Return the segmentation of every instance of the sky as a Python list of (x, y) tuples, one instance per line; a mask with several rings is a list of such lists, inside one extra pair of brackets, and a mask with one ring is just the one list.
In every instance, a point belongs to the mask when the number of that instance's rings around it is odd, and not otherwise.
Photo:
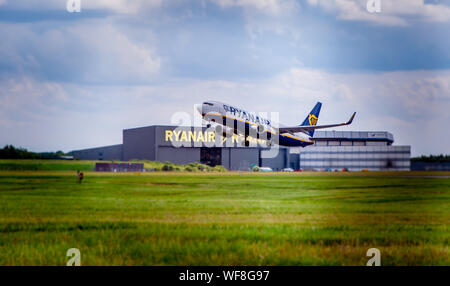
[[(388, 131), (393, 133), (396, 145), (412, 145), (412, 156), (450, 153), (450, 0), (307, 0), (303, 1), (287, 0), (80, 0), (81, 11), (70, 13), (67, 9), (67, 0), (0, 0), (0, 145), (12, 144), (34, 151), (66, 151), (122, 143), (122, 129), (158, 124), (172, 124), (174, 114), (182, 112), (194, 113), (194, 105), (206, 100), (224, 101), (251, 111), (278, 112), (280, 121), (286, 125), (299, 125), (318, 100), (323, 104), (318, 124), (344, 122), (355, 110), (357, 114), (352, 126), (340, 127), (335, 130)], [(380, 2), (381, 12), (370, 13), (367, 9), (367, 1)]]

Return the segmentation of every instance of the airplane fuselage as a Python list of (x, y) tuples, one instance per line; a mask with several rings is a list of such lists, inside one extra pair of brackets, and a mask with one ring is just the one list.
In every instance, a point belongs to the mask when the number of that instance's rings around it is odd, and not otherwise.
[(216, 132), (224, 136), (235, 134), (254, 137), (254, 138), (266, 140), (269, 147), (273, 144), (277, 144), (281, 146), (299, 147), (303, 147), (314, 144), (314, 142), (307, 134), (301, 133), (296, 134), (286, 133), (281, 134), (277, 131), (280, 126), (278, 124), (261, 116), (238, 107), (217, 101), (208, 101), (199, 106), (198, 110), (201, 114), (203, 119), (215, 128)]

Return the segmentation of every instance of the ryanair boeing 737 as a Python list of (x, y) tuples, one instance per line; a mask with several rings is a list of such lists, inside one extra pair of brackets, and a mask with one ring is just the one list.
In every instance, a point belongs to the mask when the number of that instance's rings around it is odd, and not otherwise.
[(267, 147), (275, 143), (279, 144), (280, 146), (303, 147), (314, 144), (313, 134), (316, 129), (320, 129), (347, 125), (351, 124), (356, 114), (355, 111), (348, 121), (344, 123), (323, 125), (316, 125), (318, 120), (319, 115), (322, 104), (319, 101), (305, 119), (301, 125), (288, 127), (277, 126), (270, 121), (255, 114), (234, 106), (215, 101), (202, 102), (197, 108), (203, 119), (208, 123), (207, 127), (213, 127), (218, 135), (225, 136), (240, 135), (256, 137), (258, 139), (263, 139), (267, 141)]

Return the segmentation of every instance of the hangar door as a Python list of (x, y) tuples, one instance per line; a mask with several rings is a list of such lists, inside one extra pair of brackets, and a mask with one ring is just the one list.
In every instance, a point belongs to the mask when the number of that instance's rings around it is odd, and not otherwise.
[(217, 165), (221, 165), (222, 163), (222, 148), (218, 148), (214, 147), (210, 148), (206, 147), (202, 147), (200, 153), (200, 163), (205, 164), (213, 167)]

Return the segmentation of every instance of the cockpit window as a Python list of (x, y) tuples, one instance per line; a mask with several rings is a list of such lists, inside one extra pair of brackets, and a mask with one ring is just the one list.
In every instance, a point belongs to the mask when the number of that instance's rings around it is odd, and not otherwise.
[(211, 106), (215, 105), (213, 104), (208, 102), (204, 102), (203, 104)]

